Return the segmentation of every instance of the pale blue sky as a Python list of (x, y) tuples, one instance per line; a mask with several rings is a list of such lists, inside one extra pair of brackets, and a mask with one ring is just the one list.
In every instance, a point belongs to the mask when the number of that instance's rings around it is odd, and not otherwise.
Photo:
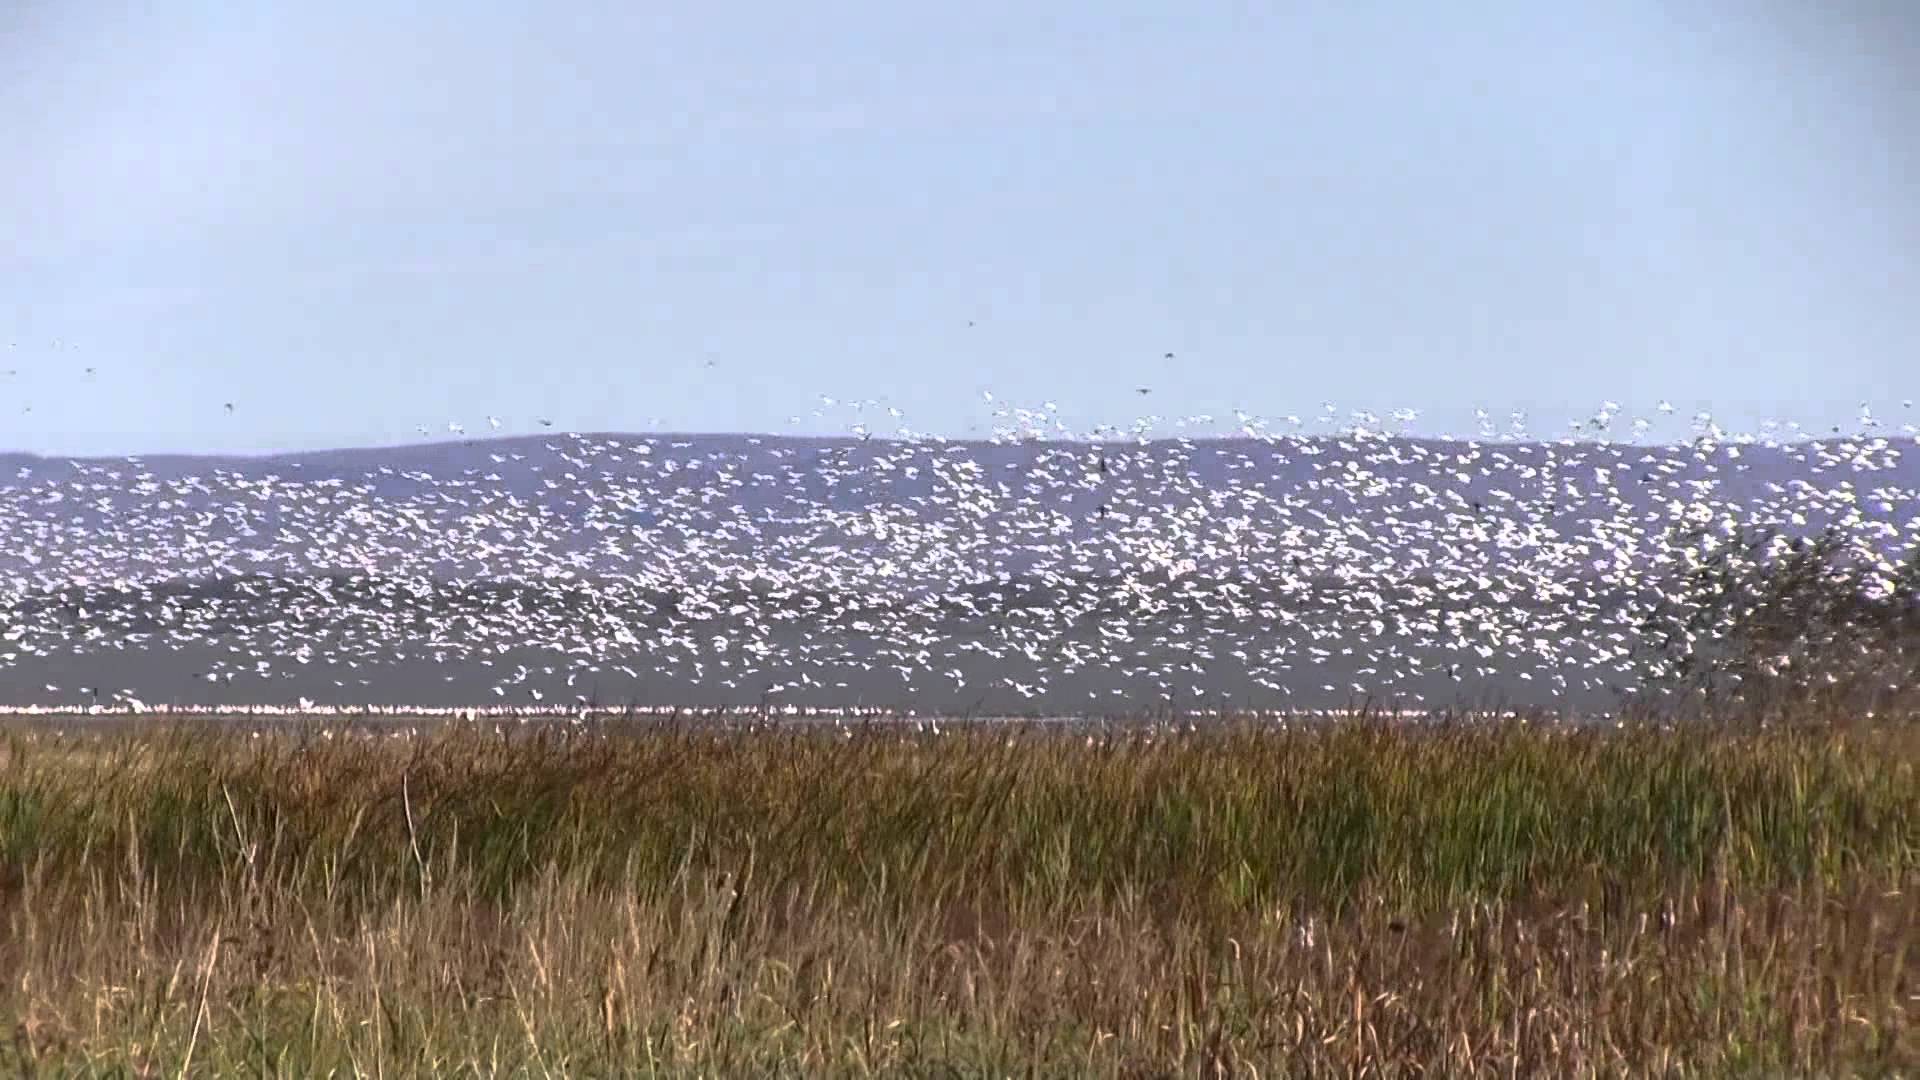
[(1052, 398), (1073, 426), (1203, 413), (1419, 408), (1428, 431), (1471, 431), (1471, 408), (1528, 408), (1547, 433), (1613, 398), (1632, 414), (1663, 398), (1745, 430), (1769, 416), (1848, 424), (1864, 400), (1897, 427), (1902, 397), (1920, 396), (1920, 20), (1906, 0), (1535, 3), (979, 3), (373, 4), (103, 3), (27, 0), (0, 8), (0, 448), (69, 452), (248, 450), (412, 441), (421, 426), (582, 429), (842, 431), (859, 417), (818, 397), (886, 399), (916, 428), (959, 435), (990, 419), (980, 391), (1027, 406)]

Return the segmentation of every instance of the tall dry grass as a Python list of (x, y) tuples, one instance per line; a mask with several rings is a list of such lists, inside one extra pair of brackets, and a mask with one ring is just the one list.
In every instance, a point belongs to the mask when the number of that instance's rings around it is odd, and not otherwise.
[(1423, 728), (1363, 722), (1310, 730), (1230, 725), (1197, 732), (1009, 729), (725, 732), (626, 726), (520, 731), (453, 726), (408, 736), (169, 727), (101, 734), (13, 733), (0, 760), (0, 995), (14, 1028), (6, 1067), (27, 1075), (1190, 1075), (1897, 1075), (1920, 1070), (1915, 939), (1920, 920), (1920, 730), (1905, 724), (1828, 729), (1568, 728), (1496, 723)]

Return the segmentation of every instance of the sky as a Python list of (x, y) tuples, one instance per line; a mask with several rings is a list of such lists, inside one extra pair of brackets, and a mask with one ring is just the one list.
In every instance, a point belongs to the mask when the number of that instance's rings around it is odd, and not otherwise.
[(1907, 0), (1538, 3), (1098, 2), (585, 4), (15, 1), (0, 18), (0, 448), (55, 453), (250, 452), (406, 442), (464, 432), (610, 431), (991, 432), (1001, 406), (1045, 411), (1070, 432), (1157, 416), (1156, 431), (1235, 427), (1234, 410), (1269, 420), (1418, 410), (1407, 431), (1465, 434), (1524, 410), (1530, 430), (1557, 435), (1611, 401), (1682, 436), (1696, 411), (1737, 432), (1774, 420), (1857, 427), (1863, 402), (1891, 432), (1919, 420), (1920, 283), (1920, 15)]

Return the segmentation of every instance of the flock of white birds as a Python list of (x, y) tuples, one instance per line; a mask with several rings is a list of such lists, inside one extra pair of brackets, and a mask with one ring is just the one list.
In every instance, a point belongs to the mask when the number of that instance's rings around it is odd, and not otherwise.
[[(0, 482), (0, 683), (8, 704), (120, 709), (207, 704), (240, 686), (293, 708), (351, 708), (392, 665), (464, 671), (453, 705), (546, 711), (686, 694), (740, 707), (874, 706), (954, 712), (956, 700), (989, 709), (1093, 714), (1172, 706), (1273, 708), (1371, 698), (1437, 707), (1486, 686), (1544, 701), (1610, 702), (1655, 692), (1671, 655), (1644, 649), (1650, 632), (1672, 635), (1673, 583), (1704, 560), (1777, 558), (1795, 537), (1833, 529), (1876, 579), (1890, 582), (1920, 544), (1920, 434), (1863, 413), (1861, 431), (1816, 439), (1784, 426), (1736, 436), (1698, 417), (1688, 437), (1658, 443), (1610, 402), (1584, 430), (1546, 441), (1511, 432), (1431, 441), (1391, 433), (1411, 414), (1359, 415), (1337, 431), (1241, 414), (1223, 437), (1151, 437), (1146, 430), (1062, 433), (1051, 409), (1002, 409), (994, 438), (878, 437), (861, 427), (846, 437), (537, 434), (469, 440), (426, 446), (247, 459), (10, 459)], [(170, 653), (191, 658), (198, 695), (124, 683), (119, 658)], [(23, 683), (64, 657), (85, 681)]]

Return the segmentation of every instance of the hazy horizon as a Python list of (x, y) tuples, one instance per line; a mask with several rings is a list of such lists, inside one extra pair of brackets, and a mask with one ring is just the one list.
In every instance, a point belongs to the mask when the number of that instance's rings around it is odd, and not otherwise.
[(1820, 6), (1710, 2), (1681, 11), (1650, 0), (1568, 12), (1485, 0), (1444, 10), (1408, 4), (1260, 8), (1129, 3), (912, 9), (850, 2), (798, 11), (759, 2), (673, 13), (591, 4), (535, 13), (502, 4), (233, 9), (200, 1), (145, 11), (82, 2), (13, 4), (0, 14), (0, 139), (13, 150), (0, 190), (0, 446), (58, 454), (271, 451), (404, 443), (460, 426), (615, 431), (988, 433), (998, 404), (1056, 411), (1066, 429), (1210, 415), (1416, 410), (1415, 433), (1474, 435), (1478, 406), (1504, 431), (1515, 408), (1548, 436), (1614, 400), (1630, 415), (1671, 399), (1681, 420), (1705, 409), (1728, 431), (1793, 419), (1818, 432), (1856, 424), (1862, 403), (1895, 425), (1920, 373), (1920, 13), (1872, 0)]

